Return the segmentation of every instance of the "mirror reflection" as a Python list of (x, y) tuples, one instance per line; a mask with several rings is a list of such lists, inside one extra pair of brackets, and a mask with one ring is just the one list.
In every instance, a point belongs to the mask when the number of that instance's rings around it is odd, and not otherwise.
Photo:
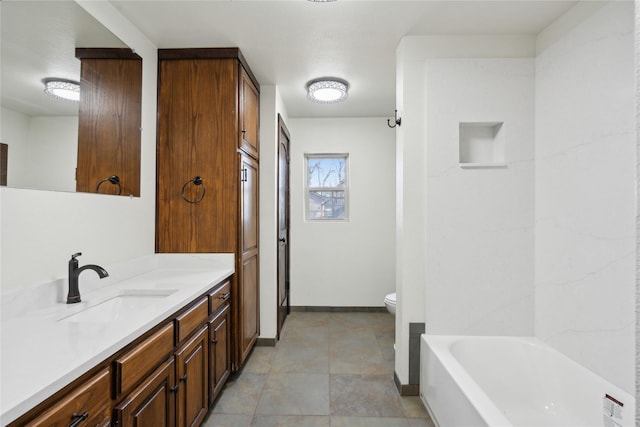
[[(96, 20), (73, 1), (1, 1), (1, 106), (0, 185), (45, 190), (72, 191), (139, 196), (142, 59)], [(45, 82), (59, 80), (70, 84), (60, 89), (77, 96), (76, 82), (80, 88), (79, 102), (66, 100), (45, 93)]]

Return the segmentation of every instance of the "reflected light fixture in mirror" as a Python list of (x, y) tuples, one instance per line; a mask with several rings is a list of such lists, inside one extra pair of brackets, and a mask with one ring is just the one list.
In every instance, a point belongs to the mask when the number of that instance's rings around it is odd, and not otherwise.
[(307, 97), (313, 102), (327, 104), (341, 102), (348, 98), (348, 84), (345, 80), (334, 78), (317, 78), (307, 83)]
[(66, 101), (79, 102), (80, 96), (80, 84), (74, 81), (61, 79), (49, 78), (43, 80), (45, 93), (57, 99)]
[[(130, 48), (77, 1), (0, 1), (0, 96), (2, 129), (1, 142), (7, 146), (7, 168), (0, 173), (7, 172), (7, 187), (54, 191), (95, 193), (96, 184), (102, 179), (115, 175), (120, 177), (123, 196), (139, 196), (140, 134), (141, 97), (138, 88), (142, 85), (141, 56), (135, 58), (140, 64), (134, 78), (124, 77), (122, 69), (106, 70), (108, 61), (125, 62), (119, 52)], [(80, 102), (63, 101), (44, 92), (44, 80), (64, 80), (82, 84)], [(78, 157), (81, 147), (95, 146), (99, 153), (89, 153), (91, 161)], [(100, 188), (100, 194), (115, 195), (118, 187), (107, 182)], [(86, 186), (78, 188), (78, 176), (88, 180)], [(84, 169), (95, 171), (95, 176), (81, 175)], [(77, 56), (77, 49), (89, 50), (88, 55)], [(114, 85), (125, 90), (113, 94)], [(85, 134), (91, 135), (79, 137), (81, 124)], [(89, 84), (97, 78), (101, 84)], [(113, 116), (113, 109), (117, 109), (119, 115)], [(124, 166), (114, 167), (115, 161)], [(92, 74), (83, 78), (84, 72)], [(108, 16), (101, 12), (98, 16)]]

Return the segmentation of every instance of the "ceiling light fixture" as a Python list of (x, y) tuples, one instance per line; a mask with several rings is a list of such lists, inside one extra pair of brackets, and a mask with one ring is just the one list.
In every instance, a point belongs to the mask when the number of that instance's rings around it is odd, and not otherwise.
[(42, 80), (45, 86), (44, 92), (51, 96), (58, 99), (75, 102), (79, 102), (80, 96), (80, 84), (74, 81), (54, 78), (48, 78)]
[(327, 104), (341, 102), (347, 99), (348, 95), (348, 82), (344, 80), (335, 78), (329, 78), (325, 77), (312, 80), (307, 83), (307, 97), (312, 101), (318, 103)]

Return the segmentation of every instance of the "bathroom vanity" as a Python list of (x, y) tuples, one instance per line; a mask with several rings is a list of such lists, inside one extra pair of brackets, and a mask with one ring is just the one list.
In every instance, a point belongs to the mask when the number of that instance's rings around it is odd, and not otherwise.
[(235, 261), (233, 254), (157, 254), (119, 265), (105, 266), (111, 276), (100, 281), (92, 272), (83, 273), (80, 280), (81, 304), (64, 304), (66, 280), (62, 279), (16, 293), (3, 295), (1, 373), (2, 392), (1, 424), (10, 426), (27, 425), (40, 426), (63, 425), (83, 426), (136, 425), (199, 425), (231, 372), (230, 310), (231, 284)]

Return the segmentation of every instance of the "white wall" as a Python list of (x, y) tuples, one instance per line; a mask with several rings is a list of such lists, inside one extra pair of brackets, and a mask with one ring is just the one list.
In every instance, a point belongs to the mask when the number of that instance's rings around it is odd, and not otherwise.
[[(635, 360), (636, 390), (636, 425), (640, 425), (640, 276), (637, 274), (640, 269), (640, 261), (636, 255), (636, 356)], [(637, 66), (640, 64), (640, 6), (635, 1), (635, 38), (636, 90), (636, 158), (638, 158), (638, 150), (640, 150), (640, 67)], [(638, 246), (640, 242), (640, 188), (636, 184), (636, 251), (638, 251)], [(640, 163), (636, 164), (636, 176), (640, 175)]]
[[(290, 185), (291, 219), (290, 235), (291, 278), (291, 306), (384, 306), (384, 296), (395, 290), (394, 250), (395, 194), (395, 132), (387, 127), (386, 118), (297, 119), (289, 119), (288, 125), (291, 135)], [(308, 222), (304, 220), (305, 153), (349, 153), (349, 222)]]
[(535, 291), (536, 295), (535, 327), (536, 335), (567, 355), (630, 393), (634, 392), (634, 367), (635, 329), (634, 312), (636, 242), (635, 218), (636, 210), (636, 171), (635, 98), (633, 39), (633, 2), (612, 2), (604, 7), (594, 4), (584, 4), (571, 11), (539, 36), (539, 51), (536, 62), (536, 237)]
[[(427, 333), (473, 335), (533, 335), (533, 252), (534, 171), (533, 160), (534, 63), (532, 58), (504, 58), (500, 59), (431, 59), (426, 62), (426, 256), (425, 320)], [(461, 168), (459, 164), (459, 122), (502, 122), (505, 167)], [(492, 159), (474, 159), (481, 163)], [(494, 159), (501, 163), (502, 155)]]
[[(531, 210), (532, 186), (531, 147), (532, 117), (525, 115), (532, 110), (532, 65), (530, 60), (496, 58), (533, 58), (536, 42), (532, 36), (435, 36), (403, 38), (397, 52), (397, 103), (403, 125), (397, 129), (397, 171), (396, 282), (398, 297), (396, 321), (396, 347), (395, 370), (401, 384), (408, 384), (409, 322), (426, 322), (426, 331), (447, 331), (455, 333), (483, 333), (490, 330), (498, 335), (532, 330), (531, 281), (532, 259), (526, 260), (526, 254), (532, 254), (531, 214), (525, 214), (527, 207)], [(506, 169), (486, 170), (460, 170), (457, 164), (457, 122), (462, 120), (504, 120), (511, 133), (508, 159), (514, 162)], [(515, 265), (504, 275), (492, 269), (491, 262), (510, 262)], [(511, 326), (493, 313), (515, 315), (516, 324)], [(496, 289), (504, 291), (504, 295), (486, 294), (492, 280), (497, 282)], [(515, 101), (506, 87), (525, 97)], [(497, 191), (492, 192), (487, 185), (498, 185)], [(517, 218), (509, 217), (515, 213), (524, 215)], [(481, 222), (491, 218), (488, 227)], [(472, 304), (472, 297), (483, 304)], [(475, 198), (483, 194), (487, 201)], [(508, 68), (501, 72), (499, 64)], [(508, 198), (515, 195), (517, 203)], [(476, 270), (467, 270), (469, 264)], [(486, 216), (497, 214), (495, 219)]]
[[(288, 127), (288, 116), (277, 87), (272, 85), (262, 85), (260, 89), (260, 177), (259, 185), (260, 191), (260, 234), (259, 238), (260, 252), (260, 338), (275, 338), (277, 334), (277, 284), (278, 218), (277, 212), (278, 186), (278, 116), (279, 113)], [(295, 143), (292, 136), (291, 144)]]
[(12, 187), (64, 191), (75, 191), (76, 184), (75, 177), (77, 150), (78, 116), (62, 116), (58, 117), (44, 116), (29, 117), (21, 113), (3, 108), (2, 113), (3, 120), (1, 140), (9, 145), (9, 168), (8, 185)]
[(1, 108), (2, 123), (0, 123), (0, 140), (8, 146), (7, 182), (9, 186), (20, 186), (21, 176), (21, 171), (26, 169), (27, 150), (26, 141), (28, 140), (29, 126), (29, 116), (6, 108)]
[(155, 141), (157, 53), (156, 48), (141, 32), (124, 19), (109, 2), (83, 1), (78, 3), (143, 57), (142, 130), (141, 198), (134, 198), (86, 194), (17, 189), (2, 187), (0, 191), (1, 282), (0, 288), (2, 292), (67, 276), (67, 262), (71, 254), (78, 251), (83, 252), (82, 263), (106, 264), (154, 253), (155, 177)]

